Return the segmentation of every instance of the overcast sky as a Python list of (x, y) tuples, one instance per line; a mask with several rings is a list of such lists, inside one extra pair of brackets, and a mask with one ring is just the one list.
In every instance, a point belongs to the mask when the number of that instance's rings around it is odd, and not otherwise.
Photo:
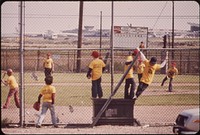
[[(49, 1), (35, 1), (31, 2), (27, 1), (25, 4), (25, 12), (26, 16), (25, 23), (25, 32), (43, 32), (49, 29), (58, 32), (61, 30), (71, 29), (78, 28), (79, 12), (79, 1), (63, 1), (57, 2)], [(172, 29), (172, 1), (126, 1), (118, 2), (114, 1), (114, 25), (126, 26), (131, 23), (133, 27), (134, 26), (148, 27), (150, 30), (151, 28), (158, 29)], [(111, 2), (101, 1), (97, 2), (93, 2), (84, 2), (83, 21), (83, 26), (89, 25), (94, 26), (94, 29), (99, 29), (100, 25), (100, 13), (102, 10), (102, 25), (103, 29), (110, 29), (111, 25)], [(190, 26), (187, 22), (199, 23), (199, 4), (194, 1), (175, 1), (174, 4), (175, 13), (174, 11), (175, 19), (175, 29), (189, 30)], [(19, 2), (15, 2), (5, 1), (1, 6), (1, 33), (11, 33), (15, 32), (15, 28), (18, 28), (19, 18), (18, 19), (19, 11)]]

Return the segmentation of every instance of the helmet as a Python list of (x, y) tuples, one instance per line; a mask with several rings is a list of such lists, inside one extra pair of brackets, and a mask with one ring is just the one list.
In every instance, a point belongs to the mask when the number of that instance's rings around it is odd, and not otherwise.
[(99, 53), (97, 51), (93, 51), (91, 55), (92, 56), (95, 58), (98, 58), (99, 57)]
[(132, 56), (128, 56), (126, 60), (126, 62), (131, 62), (133, 60)]
[(12, 69), (8, 69), (7, 72), (8, 73), (12, 73), (14, 71)]
[(13, 72), (11, 68), (10, 67), (7, 71), (8, 76), (9, 75), (12, 75)]
[(157, 58), (156, 57), (152, 57), (150, 61), (151, 64), (156, 64), (157, 60)]
[(134, 56), (136, 56), (139, 51), (137, 50), (139, 49), (135, 49), (132, 54)]

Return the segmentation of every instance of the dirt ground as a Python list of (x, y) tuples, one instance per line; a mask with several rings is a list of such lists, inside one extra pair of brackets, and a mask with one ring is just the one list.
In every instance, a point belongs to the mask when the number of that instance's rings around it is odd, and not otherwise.
[[(129, 126), (127, 125), (123, 126), (105, 125), (95, 126), (91, 128), (92, 127), (76, 127), (70, 128), (72, 127), (66, 127), (66, 125), (64, 124), (59, 126), (59, 128), (54, 128), (51, 126), (43, 126), (43, 127), (39, 129), (34, 127), (35, 126), (29, 127), (31, 126), (24, 128), (19, 127), (13, 128), (3, 128), (1, 129), (4, 134), (173, 134), (172, 130), (173, 122), (174, 124), (176, 118), (179, 113), (180, 112), (186, 109), (195, 108), (199, 107), (197, 106), (135, 106), (134, 117), (135, 118), (141, 123), (141, 126)], [(81, 111), (77, 111), (80, 113), (77, 118), (84, 115)], [(62, 119), (66, 119), (64, 116)], [(87, 118), (90, 119), (92, 118)], [(67, 121), (66, 124), (68, 123)]]
[[(93, 110), (93, 106), (73, 106), (74, 112), (72, 113), (70, 112), (68, 107), (64, 106), (56, 106), (57, 114), (60, 120), (59, 124), (59, 128), (54, 128), (50, 125), (51, 126), (44, 126), (40, 129), (34, 127), (36, 121), (40, 112), (35, 111), (32, 107), (26, 108), (25, 111), (26, 118), (25, 122), (31, 124), (34, 126), (28, 126), (24, 128), (20, 127), (10, 128), (0, 128), (4, 134), (173, 134), (172, 129), (174, 123), (178, 114), (185, 109), (198, 108), (200, 107), (197, 105), (195, 106), (135, 106), (133, 111), (134, 116), (133, 117), (141, 123), (141, 126), (132, 126), (124, 125), (126, 126), (103, 125), (91, 127), (66, 127), (67, 124), (81, 123), (92, 124)], [(16, 113), (18, 116), (19, 110), (13, 105), (8, 109), (1, 109), (1, 118), (6, 118), (7, 117), (15, 121), (13, 122), (19, 122), (16, 119)], [(198, 90), (191, 91), (176, 91), (170, 93), (166, 91), (164, 93), (172, 94), (189, 93), (199, 94)], [(147, 95), (158, 95), (158, 96), (163, 94), (163, 92), (155, 91), (147, 91), (142, 94)], [(51, 123), (50, 113), (47, 113), (44, 123)]]
[(44, 127), (40, 129), (32, 128), (18, 128), (6, 129), (2, 129), (3, 133), (8, 134), (173, 134), (171, 126), (161, 127), (141, 127), (123, 126), (114, 126), (106, 125), (108, 126), (103, 125), (105, 126), (99, 126), (91, 128), (72, 128), (74, 129), (68, 128), (63, 128), (63, 127), (56, 129), (49, 127)]

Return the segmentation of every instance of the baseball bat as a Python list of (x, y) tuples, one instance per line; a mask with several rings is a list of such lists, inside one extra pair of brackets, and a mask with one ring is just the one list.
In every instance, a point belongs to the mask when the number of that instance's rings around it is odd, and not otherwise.
[(6, 72), (5, 71), (2, 78), (1, 81), (5, 86), (5, 82), (3, 80), (6, 75)]

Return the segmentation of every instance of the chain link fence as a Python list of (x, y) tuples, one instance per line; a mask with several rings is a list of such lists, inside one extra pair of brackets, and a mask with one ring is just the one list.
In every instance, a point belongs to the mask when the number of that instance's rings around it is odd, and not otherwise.
[[(23, 94), (24, 98), (25, 124), (35, 124), (40, 112), (35, 111), (32, 107), (33, 103), (36, 101), (39, 94), (39, 90), (45, 85), (44, 78), (43, 60), (48, 52), (50, 52), (54, 61), (55, 66), (55, 70), (53, 73), (54, 80), (53, 84), (56, 88), (56, 99), (55, 103), (57, 116), (59, 124), (92, 123), (93, 111), (93, 105), (91, 95), (91, 81), (86, 78), (89, 63), (92, 61), (91, 53), (92, 49), (84, 49), (80, 51), (82, 52), (81, 59), (81, 73), (76, 73), (77, 49), (61, 49), (55, 50), (26, 50), (24, 56), (24, 93), (19, 94)], [(174, 80), (173, 85), (173, 91), (180, 93), (188, 92), (191, 94), (195, 94), (194, 99), (198, 95), (199, 85), (199, 65), (199, 50), (195, 49), (170, 49), (168, 52), (168, 62), (176, 61), (179, 74)], [(12, 68), (17, 79), (19, 82), (19, 54), (18, 50), (2, 49), (1, 52), (1, 66), (2, 70)], [(132, 53), (132, 49), (116, 49), (114, 52), (114, 88), (124, 73), (124, 66), (126, 57)], [(163, 88), (160, 85), (165, 75), (166, 70), (159, 70), (156, 74), (153, 82), (146, 91), (151, 93), (148, 97), (155, 96), (156, 90), (159, 94), (163, 90), (162, 95), (166, 95), (166, 91), (168, 90), (168, 83)], [(103, 98), (107, 98), (110, 96), (111, 90), (110, 56), (109, 56), (106, 68), (106, 72), (104, 72), (102, 78)], [(12, 123), (19, 123), (19, 110), (15, 106), (12, 100), (8, 109), (2, 109), (2, 119), (8, 118), (12, 120)], [(166, 54), (167, 49), (145, 49), (143, 52), (149, 60), (153, 56), (157, 57), (159, 63), (163, 62), (163, 54)], [(124, 82), (122, 84), (113, 98), (124, 98)], [(8, 88), (1, 84), (2, 104), (5, 102), (8, 91)], [(48, 112), (43, 124), (51, 124), (51, 119), (50, 114)], [(108, 49), (102, 49), (101, 53), (103, 59), (107, 51), (111, 51)], [(134, 80), (138, 86), (137, 72), (134, 72)], [(170, 59), (173, 50), (175, 55), (174, 60)], [(198, 104), (198, 101), (191, 101), (191, 104)], [(145, 103), (138, 102), (136, 105), (145, 105)], [(167, 64), (166, 69), (171, 65)], [(35, 79), (36, 76), (38, 80)]]
[[(45, 85), (44, 78), (45, 76), (43, 66), (43, 61), (47, 53), (51, 53), (55, 66), (55, 70), (53, 73), (54, 80), (52, 85), (56, 86), (56, 96), (55, 107), (56, 115), (59, 124), (92, 123), (92, 119), (94, 114), (93, 103), (91, 96), (91, 80), (87, 79), (86, 75), (89, 63), (92, 61), (91, 52), (98, 49), (103, 60), (107, 52), (111, 52), (110, 39), (109, 26), (104, 24), (110, 24), (110, 8), (107, 12), (103, 12), (103, 36), (101, 40), (99, 36), (100, 29), (96, 28), (97, 33), (87, 33), (88, 35), (83, 37), (82, 42), (82, 48), (77, 49), (78, 37), (73, 35), (67, 37), (62, 33), (60, 36), (57, 32), (57, 36), (54, 40), (50, 37), (45, 39), (42, 35), (44, 33), (43, 29), (33, 37), (33, 33), (24, 32), (24, 86), (23, 93), (19, 93), (24, 97), (24, 117), (23, 124), (35, 124), (40, 113), (32, 108), (33, 104), (37, 99), (40, 89)], [(136, 107), (167, 106), (199, 106), (199, 34), (195, 38), (179, 39), (175, 38), (174, 49), (169, 42), (169, 47), (163, 49), (163, 43), (162, 38), (158, 38), (154, 37), (148, 38), (148, 48), (141, 49), (145, 56), (149, 59), (153, 56), (157, 57), (159, 64), (163, 61), (166, 55), (168, 56), (168, 63), (166, 67), (156, 72), (153, 82), (145, 91), (135, 105)], [(30, 31), (34, 29), (38, 29), (38, 26), (44, 26), (45, 31), (57, 26), (56, 31), (60, 30), (67, 25), (71, 28), (76, 28), (78, 25), (78, 15), (73, 15), (78, 11), (78, 7), (75, 9), (68, 9), (66, 12), (74, 11), (69, 15), (61, 15), (55, 5), (51, 10), (50, 6), (57, 4), (56, 2), (40, 2), (31, 3), (39, 7), (46, 4), (45, 13), (41, 15), (41, 11), (33, 9), (30, 4), (25, 3), (25, 10), (27, 14), (25, 14), (25, 30)], [(103, 98), (108, 98), (112, 91), (112, 82), (115, 87), (121, 78), (124, 72), (124, 66), (127, 56), (131, 54), (134, 48), (114, 48), (113, 52), (114, 56), (113, 60), (114, 74), (111, 76), (111, 54), (109, 57), (106, 65), (106, 69), (102, 76)], [(18, 82), (20, 77), (20, 57), (18, 33), (16, 37), (1, 37), (1, 76), (8, 68), (12, 68), (15, 76)], [(20, 119), (20, 114), (19, 109), (15, 106), (13, 98), (12, 98), (8, 109), (2, 109), (1, 119), (2, 123), (19, 123)], [(176, 62), (179, 73), (173, 83), (173, 90), (172, 94), (168, 94), (168, 84), (166, 83), (164, 87), (160, 86), (163, 78), (172, 61)], [(153, 25), (157, 17), (149, 15), (140, 17), (136, 16), (123, 16), (117, 15), (114, 21), (123, 26), (135, 20), (140, 21), (150, 21)], [(100, 25), (100, 15), (88, 15), (85, 12), (84, 17), (83, 26), (87, 26)], [(1, 83), (1, 106), (5, 103), (9, 89)], [(5, 16), (10, 19), (9, 25), (13, 27), (18, 26), (18, 22), (13, 20), (19, 18), (19, 14), (15, 13), (10, 16)], [(122, 84), (113, 98), (124, 98), (124, 82)], [(141, 122), (151, 121), (155, 121), (159, 119), (158, 117), (148, 118), (149, 114), (138, 117)], [(51, 124), (51, 117), (48, 111), (43, 124)], [(133, 77), (138, 87), (137, 73), (135, 70)], [(159, 95), (161, 97), (156, 102), (150, 102)], [(91, 8), (93, 5), (86, 2), (84, 6)], [(161, 21), (170, 20), (169, 16), (165, 16)], [(77, 51), (81, 51), (81, 58), (77, 57)], [(65, 2), (60, 9), (64, 7), (69, 3)], [(81, 61), (81, 65), (77, 65), (77, 60)], [(73, 32), (77, 33), (79, 29), (74, 29)], [(65, 20), (70, 20), (70, 23), (66, 24)], [(77, 72), (77, 67), (80, 67), (80, 72)], [(84, 27), (83, 34), (86, 30), (87, 27)], [(70, 3), (78, 5), (78, 2)], [(174, 18), (180, 21), (182, 18)], [(163, 123), (168, 119), (162, 119)], [(120, 23), (123, 19), (125, 23)], [(6, 81), (7, 76), (3, 77)], [(191, 17), (191, 21), (195, 18)], [(137, 112), (137, 108), (133, 111)], [(16, 31), (19, 32), (17, 27)]]

